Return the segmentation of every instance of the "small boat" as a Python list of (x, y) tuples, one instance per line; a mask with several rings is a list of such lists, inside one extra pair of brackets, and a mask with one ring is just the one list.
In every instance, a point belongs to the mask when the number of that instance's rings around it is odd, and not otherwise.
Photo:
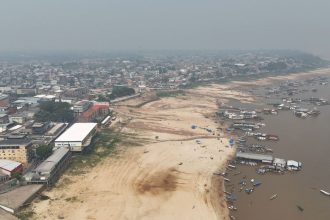
[(230, 182), (230, 179), (226, 178), (223, 179), (227, 182)]
[(330, 193), (324, 190), (320, 190), (321, 193), (325, 195), (330, 196)]
[(300, 207), (302, 206), (297, 205), (298, 210), (302, 212), (304, 211), (304, 208)]
[(271, 200), (273, 200), (277, 198), (277, 194), (275, 194), (271, 196), (270, 199)]
[(261, 185), (262, 183), (258, 181), (254, 181), (253, 186), (256, 187)]
[(237, 211), (237, 207), (236, 207), (232, 205), (233, 206), (229, 206), (228, 209), (235, 211)]
[(235, 169), (236, 167), (237, 166), (231, 165), (229, 163), (228, 167)]
[(241, 174), (241, 172), (239, 171), (233, 174), (235, 176)]
[(248, 194), (252, 193), (254, 189), (252, 188), (247, 188), (249, 189), (245, 189), (245, 192)]

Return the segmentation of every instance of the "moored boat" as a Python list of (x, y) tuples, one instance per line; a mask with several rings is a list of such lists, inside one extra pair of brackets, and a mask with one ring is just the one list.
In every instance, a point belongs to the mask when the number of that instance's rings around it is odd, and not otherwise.
[(321, 193), (325, 195), (330, 196), (330, 193), (324, 190), (320, 190)]

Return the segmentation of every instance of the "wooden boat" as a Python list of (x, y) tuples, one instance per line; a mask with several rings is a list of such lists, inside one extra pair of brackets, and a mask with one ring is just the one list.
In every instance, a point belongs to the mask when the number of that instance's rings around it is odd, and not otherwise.
[(324, 190), (320, 190), (321, 193), (325, 195), (330, 196), (330, 193)]
[(226, 178), (223, 179), (227, 182), (230, 182), (230, 179)]

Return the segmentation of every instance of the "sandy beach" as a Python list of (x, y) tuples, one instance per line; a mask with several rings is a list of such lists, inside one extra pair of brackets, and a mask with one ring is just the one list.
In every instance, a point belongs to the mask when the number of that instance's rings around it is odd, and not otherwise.
[[(36, 219), (165, 219), (229, 219), (227, 206), (223, 196), (224, 186), (222, 178), (212, 173), (224, 170), (228, 159), (234, 154), (234, 149), (227, 146), (229, 140), (224, 135), (220, 124), (216, 122), (214, 114), (217, 110), (217, 104), (225, 102), (229, 99), (238, 99), (243, 102), (251, 102), (255, 99), (250, 94), (242, 92), (241, 88), (245, 86), (267, 85), (275, 81), (292, 80), (313, 75), (321, 75), (330, 73), (329, 68), (305, 73), (285, 76), (270, 77), (249, 82), (233, 82), (221, 85), (214, 84), (187, 90), (183, 96), (171, 97), (158, 99), (141, 97), (137, 99), (127, 101), (115, 107), (118, 117), (113, 129), (119, 129), (124, 133), (135, 134), (138, 139), (148, 140), (141, 142), (137, 141), (136, 146), (129, 146), (119, 145), (120, 153), (116, 158), (109, 157), (81, 175), (75, 175), (65, 174), (57, 184), (63, 187), (55, 187), (45, 193), (51, 199), (43, 201), (36, 201), (32, 206)], [(198, 125), (197, 129), (192, 129), (191, 125)], [(211, 133), (202, 128), (212, 129)], [(196, 143), (197, 138), (201, 143)], [(142, 105), (138, 103), (147, 103)]]
[[(215, 115), (218, 99), (225, 100), (226, 93), (222, 94), (223, 89), (214, 85), (212, 89), (199, 89), (187, 92), (183, 96), (164, 98), (146, 104), (140, 107), (128, 107), (123, 103), (114, 109), (118, 113), (117, 122), (114, 129), (119, 129), (124, 133), (131, 134), (148, 141), (136, 143), (136, 146), (116, 146), (122, 148), (121, 153), (115, 158), (109, 157), (82, 175), (76, 175), (65, 174), (57, 184), (63, 187), (56, 187), (44, 193), (51, 199), (43, 201), (37, 201), (32, 205), (37, 219), (56, 219), (60, 218), (69, 219), (228, 219), (228, 212), (226, 204), (223, 198), (223, 178), (212, 173), (223, 170), (228, 160), (234, 152), (233, 148), (228, 147), (228, 139), (224, 137), (220, 124), (215, 122)], [(232, 98), (235, 94), (228, 92), (228, 98)], [(198, 125), (197, 129), (192, 129), (191, 125)], [(136, 99), (135, 102), (144, 102), (145, 100)], [(130, 100), (127, 104), (132, 105), (134, 101)], [(209, 133), (205, 128), (212, 129)], [(196, 143), (197, 138), (201, 144)]]

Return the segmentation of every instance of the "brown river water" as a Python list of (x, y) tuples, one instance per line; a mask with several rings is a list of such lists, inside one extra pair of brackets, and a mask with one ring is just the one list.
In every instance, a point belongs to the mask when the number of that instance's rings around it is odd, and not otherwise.
[[(330, 220), (330, 197), (324, 195), (319, 192), (320, 188), (330, 192), (330, 105), (317, 107), (321, 112), (320, 116), (303, 119), (295, 117), (291, 111), (280, 111), (278, 115), (261, 115), (265, 118), (262, 122), (266, 124), (260, 131), (265, 133), (269, 133), (279, 135), (280, 140), (276, 142), (258, 142), (254, 140), (250, 143), (258, 143), (267, 145), (274, 150), (273, 156), (280, 158), (296, 160), (303, 162), (303, 169), (298, 172), (287, 173), (283, 175), (279, 174), (270, 174), (260, 175), (256, 173), (256, 167), (242, 165), (238, 165), (235, 171), (229, 173), (228, 177), (232, 181), (226, 184), (226, 191), (232, 191), (238, 198), (234, 205), (239, 209), (230, 213), (238, 220)], [(330, 85), (305, 85), (304, 88), (310, 90), (302, 94), (292, 96), (301, 98), (308, 97), (321, 97), (330, 100)], [(261, 186), (257, 187), (253, 193), (248, 194), (243, 191), (239, 192), (239, 183), (245, 175), (247, 180), (253, 179), (263, 182)], [(275, 199), (270, 201), (270, 197), (275, 193), (279, 196)], [(317, 92), (312, 92), (310, 88), (318, 88)], [(243, 172), (237, 176), (232, 174), (239, 171)], [(262, 104), (256, 107), (261, 108), (266, 107), (266, 105)], [(232, 102), (232, 104), (237, 106), (242, 104)], [(311, 109), (314, 106), (308, 105)], [(297, 207), (302, 207), (303, 211)]]

